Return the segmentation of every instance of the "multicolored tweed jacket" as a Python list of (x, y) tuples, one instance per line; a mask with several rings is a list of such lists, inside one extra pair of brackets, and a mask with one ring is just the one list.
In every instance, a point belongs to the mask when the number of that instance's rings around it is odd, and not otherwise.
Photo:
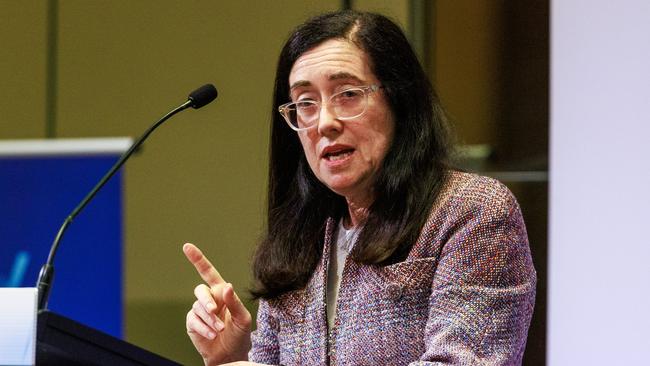
[(253, 345), (248, 357), (251, 361), (278, 365), (518, 365), (521, 361), (534, 305), (536, 274), (532, 263), (526, 231), (518, 203), (507, 188), (495, 180), (466, 173), (452, 172), (419, 238), (405, 261), (384, 267), (358, 264), (347, 257), (341, 282), (334, 327), (328, 332), (326, 313), (326, 293), (329, 252), (337, 223), (330, 219), (327, 224), (323, 256), (306, 288), (285, 294), (273, 300), (260, 302), (256, 330), (252, 336)]

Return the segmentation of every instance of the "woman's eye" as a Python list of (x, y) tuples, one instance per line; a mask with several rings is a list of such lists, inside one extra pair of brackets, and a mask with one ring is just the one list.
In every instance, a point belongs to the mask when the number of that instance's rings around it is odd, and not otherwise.
[(347, 90), (342, 92), (341, 95), (344, 97), (349, 98), (353, 98), (361, 96), (363, 93), (361, 90), (357, 89), (350, 89), (352, 90)]
[(334, 98), (336, 102), (341, 103), (346, 102), (353, 101), (359, 98), (363, 95), (362, 91), (358, 89), (353, 89), (349, 90), (346, 90), (336, 94)]
[(302, 100), (295, 103), (295, 107), (297, 110), (304, 111), (311, 110), (309, 109), (315, 108), (316, 104), (313, 100)]

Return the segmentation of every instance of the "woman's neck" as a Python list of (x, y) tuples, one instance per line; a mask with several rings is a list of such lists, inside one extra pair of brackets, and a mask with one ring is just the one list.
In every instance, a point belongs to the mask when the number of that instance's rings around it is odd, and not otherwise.
[(362, 225), (365, 221), (368, 215), (368, 209), (372, 203), (372, 199), (353, 200), (346, 197), (348, 209), (348, 217), (344, 220), (343, 224), (346, 229), (348, 229)]

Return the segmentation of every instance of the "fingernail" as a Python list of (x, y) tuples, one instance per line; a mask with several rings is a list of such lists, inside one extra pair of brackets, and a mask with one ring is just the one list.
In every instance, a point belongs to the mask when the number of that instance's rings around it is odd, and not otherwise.
[(207, 333), (208, 338), (212, 340), (213, 339), (217, 336), (216, 335), (214, 332), (208, 332), (208, 335)]
[(225, 328), (224, 327), (223, 323), (219, 320), (218, 320), (216, 321), (215, 321), (214, 325), (217, 331), (221, 331)]

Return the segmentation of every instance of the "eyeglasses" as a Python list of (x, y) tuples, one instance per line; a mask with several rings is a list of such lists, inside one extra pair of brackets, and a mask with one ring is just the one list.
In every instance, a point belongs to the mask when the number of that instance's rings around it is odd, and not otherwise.
[[(377, 85), (369, 85), (350, 88), (334, 94), (329, 97), (327, 104), (332, 107), (332, 111), (335, 117), (340, 120), (348, 120), (356, 118), (360, 116), (366, 111), (368, 104), (368, 94), (376, 91), (381, 87)], [(319, 120), (322, 102), (308, 99), (287, 103), (278, 107), (278, 110), (292, 129), (296, 131), (303, 131), (315, 127)]]

